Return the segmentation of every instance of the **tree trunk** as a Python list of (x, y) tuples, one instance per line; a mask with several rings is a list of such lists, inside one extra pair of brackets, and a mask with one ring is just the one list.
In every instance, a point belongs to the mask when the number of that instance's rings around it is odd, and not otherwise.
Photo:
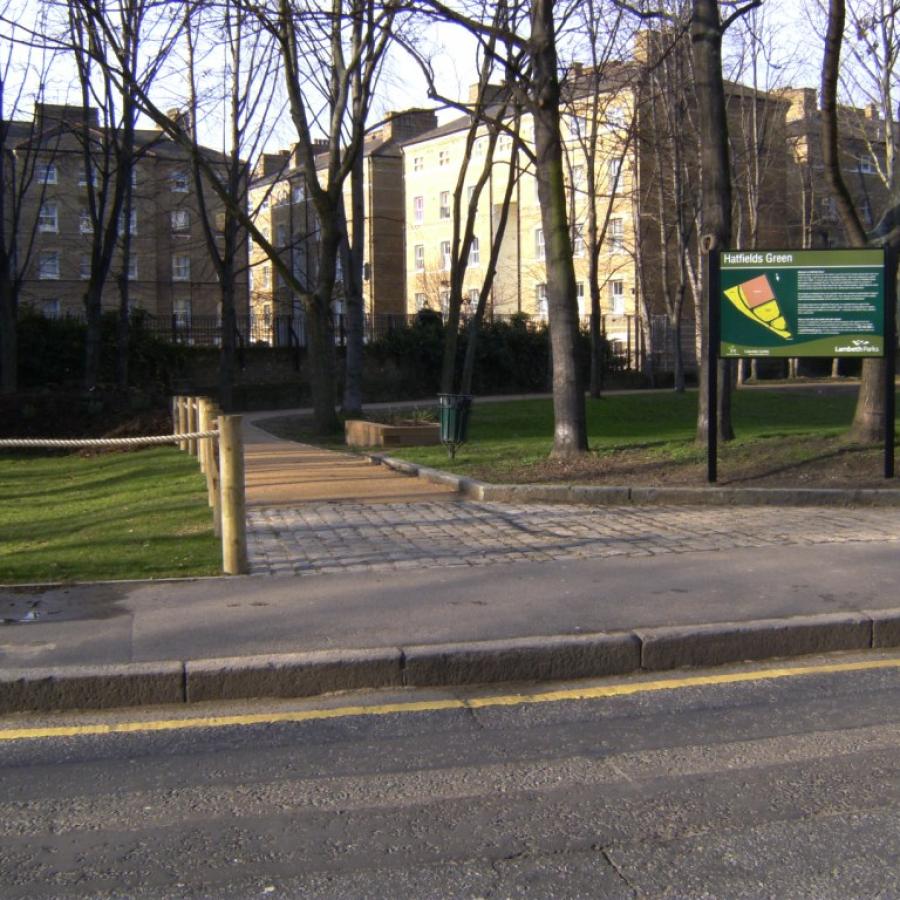
[[(129, 282), (126, 262), (119, 277), (120, 302), (117, 315), (115, 379), (117, 389), (122, 392), (126, 391), (128, 386), (129, 340), (130, 325), (129, 316)], [(127, 251), (123, 254), (127, 261)]]
[(86, 320), (85, 337), (85, 366), (83, 383), (86, 391), (94, 391), (98, 385), (101, 353), (101, 305), (100, 292), (103, 288), (89, 283), (84, 299)]
[[(223, 412), (231, 412), (234, 407), (234, 387), (236, 328), (235, 290), (233, 272), (231, 276), (224, 279), (221, 286), (221, 342), (219, 358), (218, 387), (219, 402)], [(226, 263), (226, 269), (231, 268)]]
[(553, 367), (554, 440), (552, 457), (570, 457), (588, 450), (584, 392), (577, 362), (578, 320), (575, 276), (568, 222), (559, 116), (560, 100), (552, 0), (533, 0), (531, 8), (530, 53), (533, 65), (536, 171), (546, 250), (547, 292)]
[[(347, 242), (342, 244), (345, 250), (344, 271), (344, 296), (346, 307), (345, 379), (342, 406), (343, 415), (347, 418), (358, 418), (362, 416), (363, 394), (364, 335), (363, 262), (365, 243), (365, 230), (364, 157), (361, 151), (354, 161), (350, 179), (352, 228), (352, 235), (346, 235)], [(346, 217), (342, 218), (346, 233), (347, 228)]]
[(0, 285), (0, 395), (12, 395), (16, 393), (18, 386), (18, 366), (17, 359), (18, 355), (17, 336), (16, 305), (12, 285), (4, 278)]
[[(691, 31), (698, 112), (700, 156), (702, 171), (702, 225), (701, 248), (706, 253), (727, 249), (731, 238), (731, 177), (728, 150), (728, 132), (721, 59), (722, 28), (717, 0), (693, 0)], [(707, 352), (710, 337), (707, 302), (700, 302), (703, 356), (700, 361), (700, 390), (698, 408), (697, 439), (706, 442), (710, 414), (706, 406), (708, 377)], [(731, 421), (730, 378), (718, 377), (718, 439), (725, 442), (734, 438)], [(707, 265), (704, 280), (704, 300), (718, 303), (718, 298), (709, 298), (709, 269)], [(730, 374), (730, 367), (720, 365), (720, 375)]]

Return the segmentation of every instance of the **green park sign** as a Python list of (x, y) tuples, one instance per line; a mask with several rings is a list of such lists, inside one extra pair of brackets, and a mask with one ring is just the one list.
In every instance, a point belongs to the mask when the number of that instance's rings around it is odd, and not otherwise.
[(885, 255), (882, 249), (841, 250), (791, 250), (723, 251), (719, 254), (720, 356), (724, 358), (757, 357), (882, 357), (885, 350)]

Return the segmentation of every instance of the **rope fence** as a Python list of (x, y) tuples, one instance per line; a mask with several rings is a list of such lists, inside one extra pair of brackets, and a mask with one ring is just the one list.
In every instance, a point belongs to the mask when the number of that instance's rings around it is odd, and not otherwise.
[(225, 415), (209, 397), (177, 396), (172, 398), (173, 434), (165, 435), (111, 438), (65, 439), (0, 439), (0, 449), (33, 448), (49, 449), (72, 448), (134, 447), (174, 444), (197, 458), (201, 471), (206, 477), (208, 500), (213, 516), (214, 533), (222, 541), (222, 565), (224, 574), (247, 574), (249, 570), (245, 514), (244, 458), (240, 416)]
[(66, 448), (91, 448), (141, 446), (161, 445), (179, 443), (183, 438), (193, 439), (216, 438), (219, 431), (211, 430), (181, 435), (142, 436), (134, 437), (83, 439), (0, 439), (0, 448), (39, 448), (43, 449)]

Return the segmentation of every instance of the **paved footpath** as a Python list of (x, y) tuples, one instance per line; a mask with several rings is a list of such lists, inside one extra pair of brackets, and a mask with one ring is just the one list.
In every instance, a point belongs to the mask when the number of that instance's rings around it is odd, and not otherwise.
[(248, 512), (248, 545), (252, 574), (291, 575), (397, 570), (455, 566), (476, 566), (510, 562), (641, 557), (682, 553), (897, 540), (900, 535), (900, 509), (883, 508), (721, 507), (594, 507), (552, 504), (521, 505), (463, 500), (450, 488), (374, 465), (359, 457), (277, 439), (254, 424), (274, 414), (258, 413), (248, 416), (245, 424)]
[(362, 459), (278, 440), (254, 426), (264, 413), (246, 418), (250, 550), (254, 574), (248, 577), (0, 589), (0, 712), (118, 706), (271, 696), (297, 696), (366, 688), (579, 678), (833, 651), (900, 648), (900, 602), (897, 585), (900, 508), (586, 506), (465, 501), (449, 489), (372, 465)]

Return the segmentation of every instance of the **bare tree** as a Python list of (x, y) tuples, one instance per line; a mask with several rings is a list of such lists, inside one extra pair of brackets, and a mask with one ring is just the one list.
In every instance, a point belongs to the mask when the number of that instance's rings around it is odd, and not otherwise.
[[(220, 405), (229, 411), (233, 405), (238, 296), (245, 282), (248, 245), (247, 234), (234, 210), (245, 205), (251, 172), (251, 162), (270, 133), (274, 95), (270, 87), (272, 79), (277, 77), (276, 60), (271, 41), (248, 27), (251, 19), (246, 10), (233, 0), (222, 0), (214, 6), (201, 1), (187, 6), (185, 13), (185, 29), (189, 86), (188, 126), (195, 134), (204, 104), (209, 107), (223, 102), (226, 111), (223, 126), (225, 144), (220, 153), (211, 153), (194, 141), (190, 147), (193, 187), (196, 196), (201, 230), (220, 287), (221, 338), (218, 389)], [(222, 77), (222, 95), (203, 96), (202, 81), (209, 82), (210, 57), (220, 54), (224, 54)], [(210, 185), (201, 165), (201, 157), (216, 170), (231, 202), (223, 204)]]
[(494, 51), (494, 61), (504, 74), (513, 98), (533, 118), (535, 135), (533, 156), (546, 250), (547, 295), (553, 362), (554, 439), (552, 455), (558, 457), (575, 456), (588, 450), (584, 392), (577, 357), (579, 327), (576, 288), (566, 190), (563, 145), (560, 123), (561, 94), (557, 36), (559, 27), (571, 14), (570, 6), (561, 7), (547, 0), (533, 0), (529, 3), (501, 4), (502, 17), (498, 22), (492, 8), (490, 15), (480, 6), (469, 11), (449, 7), (438, 0), (425, 0), (419, 5), (433, 16), (470, 30), (484, 49), (490, 36), (498, 37), (500, 44)]
[[(893, 4), (871, 3), (869, 16), (860, 16), (861, 4), (856, 5), (856, 24), (858, 37), (878, 62), (868, 60), (867, 65), (875, 65), (882, 98), (881, 110), (885, 118), (880, 138), (872, 142), (888, 186), (886, 210), (871, 232), (867, 231), (842, 171), (841, 146), (848, 123), (840, 117), (837, 95), (841, 72), (841, 55), (845, 37), (846, 7), (844, 0), (829, 0), (822, 69), (822, 88), (821, 107), (823, 158), (825, 174), (849, 243), (853, 247), (882, 246), (891, 248), (892, 269), (885, 276), (896, 281), (897, 252), (900, 246), (900, 190), (894, 169), (896, 164), (898, 137), (892, 106), (892, 63), (897, 57)], [(885, 359), (863, 359), (861, 383), (850, 435), (861, 442), (876, 442), (884, 433), (886, 395), (885, 386)], [(896, 341), (896, 334), (885, 335), (885, 340)]]
[[(9, 27), (8, 36), (0, 37), (0, 394), (13, 395), (18, 389), (18, 358), (17, 323), (22, 287), (32, 262), (38, 223), (38, 211), (43, 204), (47, 189), (47, 177), (39, 177), (38, 166), (51, 161), (59, 142), (59, 133), (41, 138), (39, 118), (29, 109), (30, 121), (19, 118), (25, 115), (25, 102), (39, 101), (50, 63), (50, 54), (18, 45), (12, 20), (23, 11), (6, 2), (0, 9), (0, 17)], [(36, 94), (32, 95), (28, 89), (29, 78), (36, 83)]]

